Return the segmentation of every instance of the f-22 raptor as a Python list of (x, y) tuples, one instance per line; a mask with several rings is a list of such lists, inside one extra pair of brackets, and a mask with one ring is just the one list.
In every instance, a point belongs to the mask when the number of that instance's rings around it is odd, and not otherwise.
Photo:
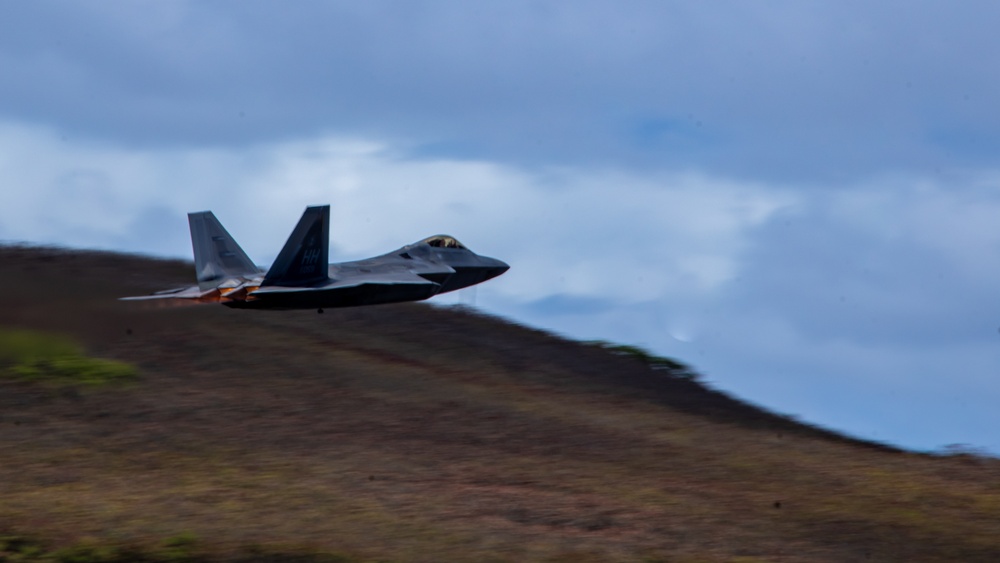
[(423, 300), (438, 294), (465, 288), (499, 276), (510, 268), (500, 260), (475, 254), (452, 237), (445, 235), (432, 236), (383, 255), (363, 260), (329, 264), (329, 205), (307, 208), (270, 269), (264, 272), (253, 263), (211, 211), (188, 213), (198, 285), (162, 291), (147, 296), (127, 297), (122, 300), (172, 299), (222, 304), (234, 308), (259, 309), (316, 309), (357, 306)]

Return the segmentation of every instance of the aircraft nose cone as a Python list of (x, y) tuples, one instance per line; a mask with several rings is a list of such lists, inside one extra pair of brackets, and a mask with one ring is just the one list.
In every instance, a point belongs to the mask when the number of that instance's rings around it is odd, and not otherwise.
[(484, 260), (488, 269), (488, 275), (487, 280), (498, 276), (510, 269), (510, 266), (506, 263), (500, 260), (492, 258), (485, 258)]

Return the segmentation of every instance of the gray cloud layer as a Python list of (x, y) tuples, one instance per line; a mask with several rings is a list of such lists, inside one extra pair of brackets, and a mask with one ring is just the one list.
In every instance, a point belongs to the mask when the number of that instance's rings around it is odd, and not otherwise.
[(590, 162), (635, 166), (690, 166), (762, 178), (839, 180), (886, 169), (933, 169), (958, 163), (988, 163), (1000, 140), (994, 103), (1000, 86), (1000, 73), (989, 57), (1000, 45), (992, 25), (1000, 15), (1000, 6), (990, 2), (936, 3), (932, 2), (730, 3), (639, 2), (503, 3), (298, 2), (275, 9), (273, 2), (44, 2), (6, 3), (0, 26), (0, 106), (6, 117), (50, 124), (84, 136), (156, 145), (232, 145), (337, 132), (397, 140), (417, 145), (428, 154), (486, 157), (531, 164)]

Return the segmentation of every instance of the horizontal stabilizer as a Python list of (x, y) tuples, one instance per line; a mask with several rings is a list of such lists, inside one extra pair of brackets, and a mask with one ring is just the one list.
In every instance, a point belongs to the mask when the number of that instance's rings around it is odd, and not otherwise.
[(353, 277), (342, 280), (333, 280), (327, 283), (309, 287), (297, 287), (263, 286), (251, 291), (250, 296), (267, 294), (282, 293), (307, 292), (326, 291), (326, 292), (350, 289), (366, 286), (385, 286), (436, 287), (441, 285), (414, 274), (405, 272), (391, 272), (393, 273), (372, 274), (361, 277)]
[(203, 290), (197, 286), (160, 291), (150, 295), (125, 297), (118, 299), (124, 301), (132, 301), (162, 299), (203, 299), (217, 295), (220, 292), (214, 288)]

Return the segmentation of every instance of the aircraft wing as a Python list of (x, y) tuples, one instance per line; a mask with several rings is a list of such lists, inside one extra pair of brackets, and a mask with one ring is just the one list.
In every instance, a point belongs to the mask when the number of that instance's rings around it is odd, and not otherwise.
[(376, 291), (380, 286), (388, 289), (394, 287), (420, 287), (432, 291), (441, 285), (407, 271), (394, 271), (392, 272), (364, 273), (351, 274), (317, 286), (305, 287), (262, 286), (250, 293), (251, 296), (279, 293), (320, 292), (334, 292), (352, 290), (367, 287)]
[(177, 288), (168, 290), (160, 291), (153, 294), (141, 296), (134, 296), (119, 298), (119, 300), (126, 300), (131, 301), (142, 300), (165, 299), (202, 299), (208, 297), (214, 293), (218, 293), (218, 290), (214, 288), (207, 290), (203, 290), (196, 286)]

